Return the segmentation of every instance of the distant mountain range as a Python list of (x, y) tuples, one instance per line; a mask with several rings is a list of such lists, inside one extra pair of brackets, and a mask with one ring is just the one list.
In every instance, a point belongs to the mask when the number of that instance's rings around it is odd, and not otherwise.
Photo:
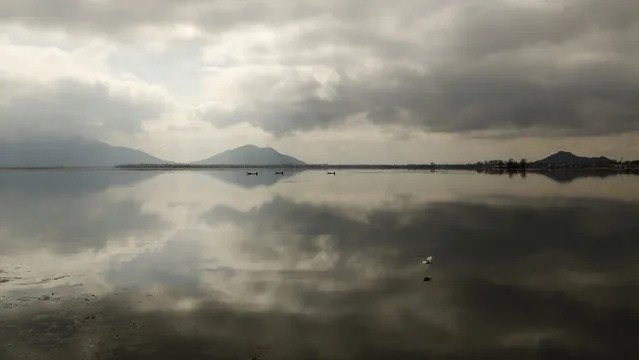
[(617, 161), (602, 156), (598, 157), (586, 157), (578, 156), (570, 152), (564, 151), (560, 151), (543, 159), (536, 161), (536, 163), (543, 164), (557, 164), (580, 165), (611, 165), (616, 163)]
[(160, 164), (169, 162), (150, 155), (142, 151), (125, 147), (113, 146), (105, 143), (76, 136), (67, 136), (65, 137), (32, 138), (8, 141), (0, 139), (0, 167), (55, 167), (60, 166), (71, 167), (94, 166), (115, 166), (121, 164)]
[(227, 150), (204, 160), (191, 163), (197, 165), (241, 165), (245, 164), (252, 165), (302, 165), (306, 163), (287, 154), (282, 154), (270, 147), (258, 147), (254, 145), (245, 145), (234, 149)]
[[(46, 137), (0, 140), (0, 167), (54, 167), (58, 166), (71, 167), (94, 166), (105, 167), (128, 164), (132, 165), (139, 164), (155, 165), (160, 164), (175, 164), (172, 162), (160, 159), (142, 151), (125, 147), (113, 146), (99, 141), (88, 139), (78, 136), (65, 136), (53, 137)], [(281, 153), (270, 147), (260, 147), (253, 145), (246, 145), (233, 149), (227, 150), (206, 159), (190, 163), (196, 165), (305, 165), (306, 163), (292, 156)], [(565, 164), (570, 165), (612, 165), (618, 161), (605, 157), (587, 157), (579, 156), (567, 151), (560, 151), (533, 163), (543, 165)]]
[[(127, 164), (171, 164), (172, 162), (157, 158), (142, 151), (125, 147), (115, 146), (78, 136), (52, 136), (5, 140), (0, 140), (0, 167), (78, 167), (87, 166), (106, 167)], [(304, 162), (286, 154), (282, 154), (270, 147), (258, 147), (254, 145), (245, 145), (234, 149), (228, 150), (201, 161), (193, 162), (194, 165), (304, 165)]]

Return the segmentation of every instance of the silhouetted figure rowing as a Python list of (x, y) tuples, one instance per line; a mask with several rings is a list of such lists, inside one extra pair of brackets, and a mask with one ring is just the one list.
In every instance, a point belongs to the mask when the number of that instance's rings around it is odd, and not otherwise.
[(327, 172), (327, 175), (334, 175), (337, 173), (334, 171), (332, 172)]
[(253, 175), (257, 176), (258, 174), (258, 172), (246, 172), (246, 175)]
[(276, 170), (275, 175), (284, 175), (284, 171), (277, 171)]

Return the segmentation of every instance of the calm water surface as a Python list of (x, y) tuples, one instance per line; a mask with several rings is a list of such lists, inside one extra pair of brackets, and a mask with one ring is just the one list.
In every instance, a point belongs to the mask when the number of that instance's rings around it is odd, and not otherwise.
[[(427, 359), (639, 359), (639, 177), (623, 176), (580, 178), (570, 174), (514, 176), (461, 173), (339, 171), (335, 177), (314, 170), (278, 177), (260, 171), (258, 178), (233, 171), (132, 172), (107, 170), (101, 171), (0, 171), (0, 359)], [(433, 264), (426, 267), (420, 260), (432, 254)]]

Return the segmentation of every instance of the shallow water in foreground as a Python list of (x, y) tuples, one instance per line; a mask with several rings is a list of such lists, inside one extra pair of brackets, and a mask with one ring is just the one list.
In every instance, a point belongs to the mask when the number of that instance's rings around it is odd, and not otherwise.
[[(0, 359), (424, 359), (636, 359), (639, 348), (639, 177), (626, 175), (601, 178), (579, 178), (530, 174), (526, 178), (471, 173), (343, 171), (332, 177), (319, 170), (276, 176), (264, 172), (248, 178), (242, 171), (191, 171), (163, 172), (102, 170), (98, 171), (0, 171)], [(420, 260), (432, 254), (433, 264), (426, 267)]]

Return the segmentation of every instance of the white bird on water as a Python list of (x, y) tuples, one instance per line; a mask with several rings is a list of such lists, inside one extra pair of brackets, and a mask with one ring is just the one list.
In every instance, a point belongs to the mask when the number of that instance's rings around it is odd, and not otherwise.
[(431, 264), (432, 262), (432, 256), (427, 257), (424, 261), (423, 259), (422, 262), (424, 264)]

